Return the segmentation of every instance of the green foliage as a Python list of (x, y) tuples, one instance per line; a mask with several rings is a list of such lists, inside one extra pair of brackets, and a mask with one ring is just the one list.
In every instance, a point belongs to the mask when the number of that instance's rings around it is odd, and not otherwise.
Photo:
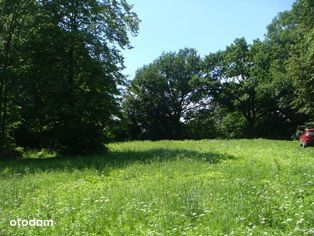
[(222, 117), (220, 121), (217, 122), (217, 128), (219, 136), (223, 138), (240, 138), (245, 137), (246, 125), (246, 123), (244, 117), (239, 114), (239, 112), (235, 112), (231, 113), (220, 111), (221, 112), (226, 114)]
[(23, 1), (12, 1), (2, 0), (0, 3), (0, 156), (4, 157), (12, 154), (14, 157), (15, 149), (14, 130), (21, 124), (22, 120), (20, 116), (21, 107), (18, 102), (20, 99), (20, 93), (23, 88), (21, 85), (21, 76), (24, 72), (23, 61), (22, 57), (23, 53), (22, 49), (25, 44), (24, 38), (27, 37), (29, 29), (29, 23), (32, 18), (31, 13), (34, 9), (34, 1), (29, 0)]
[[(279, 137), (288, 137), (286, 132), (282, 131), (288, 127), (295, 127), (295, 124), (290, 122), (292, 116), (287, 116), (288, 112), (281, 108), (275, 85), (270, 74), (270, 65), (271, 61), (269, 52), (270, 46), (256, 39), (250, 46), (243, 38), (235, 40), (233, 44), (227, 47), (225, 51), (222, 51), (206, 56), (203, 61), (202, 72), (202, 77), (194, 77), (192, 83), (196, 91), (196, 96), (201, 96), (210, 102), (211, 106), (217, 107), (218, 114), (215, 118), (218, 131), (218, 136), (227, 137), (229, 133), (233, 137), (251, 137), (255, 136), (274, 137), (278, 134), (270, 131), (266, 127), (273, 126), (278, 129)], [(231, 120), (234, 120), (234, 124), (235, 133), (233, 133), (231, 126), (227, 128), (228, 132), (224, 129), (229, 126), (228, 123), (232, 124)], [(288, 128), (290, 133), (293, 128)], [(226, 118), (226, 120), (222, 119), (220, 117)]]
[(137, 71), (135, 78), (131, 83), (128, 90), (124, 105), (125, 109), (128, 114), (131, 125), (130, 129), (136, 131), (131, 136), (138, 138), (160, 139), (169, 138), (175, 139), (183, 137), (183, 123), (188, 118), (188, 114), (192, 109), (196, 109), (194, 103), (196, 102), (193, 96), (193, 89), (190, 82), (194, 76), (200, 73), (200, 58), (194, 49), (184, 49), (176, 53), (165, 53), (149, 65), (145, 66)]
[(85, 154), (103, 151), (107, 140), (150, 139), (210, 138), (219, 137), (233, 138), (246, 137), (289, 138), (295, 133), (297, 128), (313, 120), (314, 108), (313, 65), (314, 55), (313, 0), (297, 0), (290, 11), (281, 12), (270, 24), (264, 41), (255, 40), (250, 44), (243, 38), (236, 39), (225, 50), (210, 54), (201, 59), (195, 49), (183, 49), (176, 52), (164, 53), (152, 63), (141, 68), (137, 72), (134, 80), (129, 83), (122, 100), (118, 86), (127, 85), (124, 77), (121, 72), (124, 67), (121, 49), (131, 48), (129, 36), (137, 34), (139, 21), (131, 6), (126, 1), (70, 0), (32, 0), (16, 1), (0, 0), (0, 157), (15, 156), (17, 146), (36, 148), (49, 148), (64, 154)]
[(184, 138), (193, 139), (198, 139), (213, 138), (218, 137), (219, 133), (217, 129), (217, 118), (215, 111), (212, 109), (202, 109), (189, 114), (189, 118), (188, 121), (185, 126)]
[[(189, 141), (130, 142), (109, 144), (110, 151), (106, 155), (73, 158), (59, 157), (28, 158), (19, 160), (1, 161), (0, 170), (0, 235), (7, 235), (137, 235), (264, 235), (309, 235), (313, 234), (314, 170), (314, 148), (301, 149), (296, 141), (291, 142), (258, 139), (260, 140), (211, 140)], [(18, 218), (25, 219), (53, 219), (54, 227), (13, 227), (9, 225), (10, 220)]]
[[(268, 27), (268, 32), (266, 41), (271, 47), (272, 56), (271, 65), (271, 71), (273, 79), (279, 84), (280, 82), (282, 87), (276, 89), (283, 91), (281, 94), (282, 98), (280, 102), (283, 106), (287, 107), (289, 106), (308, 116), (313, 119), (313, 54), (313, 47), (314, 43), (313, 38), (314, 20), (313, 22), (314, 8), (313, 1), (309, 0), (299, 0), (295, 2), (291, 11), (287, 11), (278, 15)], [(304, 120), (300, 122), (301, 124)]]
[(112, 124), (113, 117), (118, 114), (118, 104), (115, 97), (120, 94), (116, 86), (125, 82), (121, 71), (124, 65), (120, 50), (131, 47), (129, 40), (129, 33), (136, 35), (139, 21), (131, 6), (125, 1), (102, 1), (92, 0), (86, 1), (76, 0), (30, 1), (0, 1), (2, 31), (0, 31), (0, 59), (2, 74), (0, 99), (1, 111), (1, 141), (0, 153), (11, 145), (13, 149), (15, 145), (14, 135), (18, 134), (17, 141), (23, 145), (38, 147), (42, 146), (52, 148), (62, 153), (72, 154), (96, 152), (104, 149), (105, 134)]
[[(156, 139), (182, 137), (198, 138), (203, 137), (250, 137), (289, 138), (295, 133), (297, 127), (309, 120), (313, 120), (313, 68), (313, 14), (313, 3), (308, 0), (299, 0), (293, 5), (293, 9), (279, 14), (268, 27), (268, 32), (265, 41), (255, 40), (249, 45), (244, 38), (235, 39), (233, 43), (224, 50), (209, 54), (197, 64), (200, 69), (196, 70), (191, 74), (183, 67), (173, 54), (164, 54), (153, 63), (139, 70), (134, 81), (130, 84), (129, 93), (126, 97), (125, 109), (128, 114), (128, 121), (131, 138), (152, 138)], [(182, 102), (177, 94), (184, 87), (188, 88), (185, 99), (187, 107), (181, 106)], [(180, 81), (183, 86), (178, 86), (176, 81)], [(186, 130), (183, 135), (177, 130)], [(185, 74), (192, 75), (186, 78)]]

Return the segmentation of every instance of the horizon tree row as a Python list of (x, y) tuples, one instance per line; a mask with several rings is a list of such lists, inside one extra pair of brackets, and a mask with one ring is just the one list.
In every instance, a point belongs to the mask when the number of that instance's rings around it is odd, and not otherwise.
[(231, 138), (258, 137), (288, 139), (295, 135), (297, 129), (314, 121), (314, 2), (310, 0), (297, 0), (293, 6), (292, 10), (280, 13), (267, 28), (267, 35), (263, 41), (255, 40), (249, 45), (244, 38), (238, 38), (224, 50), (209, 54), (202, 59), (195, 49), (183, 49), (176, 52), (164, 53), (154, 61), (138, 70), (133, 81), (130, 81), (124, 100), (123, 108), (125, 113), (124, 133), (120, 138), (139, 139), (150, 139), (154, 140), (163, 139), (204, 138)]
[(267, 33), (264, 41), (256, 40), (250, 44), (243, 38), (238, 38), (224, 50), (212, 53), (201, 59), (195, 49), (183, 49), (177, 52), (164, 53), (152, 63), (139, 69), (133, 81), (129, 82), (122, 98), (118, 85), (126, 85), (125, 76), (121, 73), (124, 67), (121, 50), (131, 47), (129, 37), (137, 35), (139, 20), (129, 4), (124, 0), (22, 0), (0, 0), (0, 158), (17, 155), (16, 147), (49, 148), (64, 154), (83, 154), (105, 150), (104, 143), (111, 139), (125, 140), (132, 139), (232, 138), (255, 137), (280, 138), (290, 138), (300, 126), (309, 124), (314, 121), (314, 1), (310, 0), (297, 0), (290, 11), (281, 12), (267, 28)]

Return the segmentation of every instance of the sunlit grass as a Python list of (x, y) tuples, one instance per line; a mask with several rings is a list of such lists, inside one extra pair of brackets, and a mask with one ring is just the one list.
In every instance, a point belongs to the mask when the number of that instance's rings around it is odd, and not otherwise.
[[(314, 235), (314, 148), (301, 149), (296, 142), (261, 140), (203, 140), (201, 141), (184, 141), (134, 142), (110, 144), (110, 153), (100, 156), (69, 158), (47, 157), (36, 158), (33, 151), (32, 158), (0, 162), (0, 235), (217, 235)], [(52, 219), (56, 224), (52, 227), (11, 227), (9, 221), (16, 218), (27, 219)]]

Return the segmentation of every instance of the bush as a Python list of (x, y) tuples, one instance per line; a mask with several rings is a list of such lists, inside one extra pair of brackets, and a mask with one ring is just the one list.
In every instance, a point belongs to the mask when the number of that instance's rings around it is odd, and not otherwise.
[(241, 114), (237, 112), (232, 112), (234, 113), (225, 113), (225, 115), (218, 124), (217, 127), (219, 134), (222, 138), (240, 138), (244, 137), (245, 127), (246, 127), (245, 120)]

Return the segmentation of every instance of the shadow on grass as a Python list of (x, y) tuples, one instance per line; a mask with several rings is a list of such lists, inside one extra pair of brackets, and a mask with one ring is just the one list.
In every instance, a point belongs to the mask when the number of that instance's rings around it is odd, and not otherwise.
[(15, 160), (0, 160), (0, 176), (9, 176), (13, 174), (25, 174), (46, 171), (61, 171), (70, 172), (75, 170), (92, 169), (102, 171), (111, 170), (117, 168), (123, 168), (134, 163), (140, 163), (147, 164), (157, 162), (163, 162), (179, 160), (190, 160), (206, 162), (209, 164), (217, 164), (224, 160), (236, 159), (235, 157), (230, 155), (210, 152), (200, 152), (192, 150), (176, 149), (170, 149), (159, 148), (143, 151), (135, 151), (131, 150), (121, 151), (110, 151), (107, 153), (100, 155), (87, 156), (65, 157), (39, 158), (26, 158)]

